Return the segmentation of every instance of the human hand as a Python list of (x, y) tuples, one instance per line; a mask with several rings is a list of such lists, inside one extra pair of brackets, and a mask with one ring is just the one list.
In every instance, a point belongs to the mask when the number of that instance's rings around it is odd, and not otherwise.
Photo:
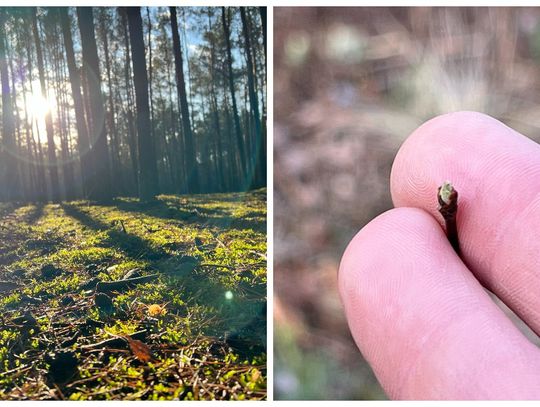
[[(391, 175), (391, 191), (395, 209), (390, 210), (373, 220), (356, 235), (347, 248), (340, 265), (339, 288), (350, 328), (357, 344), (390, 398), (395, 399), (540, 399), (540, 349), (531, 343), (493, 302), (482, 286), (493, 292), (539, 335), (540, 327), (540, 145), (487, 116), (471, 112), (459, 112), (438, 117), (424, 124), (409, 137), (396, 156)], [(457, 227), (461, 249), (461, 259), (453, 250), (442, 228), (443, 220), (437, 209), (437, 187), (449, 179), (459, 193)]]

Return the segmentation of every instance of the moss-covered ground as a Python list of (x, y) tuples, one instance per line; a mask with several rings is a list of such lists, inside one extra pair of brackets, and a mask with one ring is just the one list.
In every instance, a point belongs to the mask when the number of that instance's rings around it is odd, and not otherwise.
[[(159, 196), (155, 203), (141, 204), (136, 199), (118, 198), (108, 205), (94, 205), (84, 201), (39, 205), (0, 204), (0, 399), (60, 399), (83, 400), (122, 399), (140, 400), (187, 399), (266, 399), (266, 189), (247, 193), (182, 196)], [(138, 282), (111, 290), (102, 290), (100, 283), (131, 279)], [(150, 275), (145, 283), (136, 279)]]

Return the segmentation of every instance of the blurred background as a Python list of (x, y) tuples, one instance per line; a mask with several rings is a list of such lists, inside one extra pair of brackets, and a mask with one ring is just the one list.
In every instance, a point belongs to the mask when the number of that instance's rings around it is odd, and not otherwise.
[[(389, 189), (389, 177), (393, 158), (404, 139), (421, 124), (436, 115), (458, 110), (474, 110), (486, 113), (540, 142), (540, 8), (297, 8), (274, 8), (274, 217), (275, 389), (275, 399), (386, 399), (385, 395), (354, 343), (347, 327), (337, 290), (336, 275), (342, 253), (353, 235), (375, 216), (392, 207)], [(528, 336), (539, 343), (531, 332)]]

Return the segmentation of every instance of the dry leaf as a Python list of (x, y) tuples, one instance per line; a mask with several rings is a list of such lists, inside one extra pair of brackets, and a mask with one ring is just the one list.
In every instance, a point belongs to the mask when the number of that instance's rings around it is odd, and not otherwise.
[(151, 317), (152, 316), (162, 315), (166, 313), (166, 311), (164, 307), (158, 304), (153, 304), (148, 307), (148, 313)]
[(254, 368), (253, 368), (251, 372), (251, 380), (252, 382), (256, 382), (260, 379), (262, 374), (261, 373), (258, 369)]
[(140, 341), (126, 337), (130, 348), (135, 357), (143, 362), (149, 362), (154, 359), (150, 349), (147, 345)]

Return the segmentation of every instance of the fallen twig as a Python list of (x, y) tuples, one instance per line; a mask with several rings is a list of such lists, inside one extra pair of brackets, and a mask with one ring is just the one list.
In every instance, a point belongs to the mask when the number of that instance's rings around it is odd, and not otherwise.
[(0, 376), (4, 376), (9, 375), (16, 373), (19, 374), (25, 371), (30, 370), (33, 366), (31, 365), (29, 366), (20, 366), (10, 370), (4, 372), (0, 372)]
[[(110, 339), (107, 339), (97, 343), (89, 344), (80, 346), (80, 349), (93, 349), (115, 347), (124, 347), (122, 346), (128, 347), (128, 341), (122, 337), (118, 336)], [(141, 340), (145, 338), (147, 334), (147, 330), (142, 330), (134, 333), (129, 336), (133, 339)]]
[(103, 292), (120, 291), (138, 284), (149, 282), (155, 280), (160, 274), (153, 274), (151, 275), (139, 277), (120, 280), (105, 282), (99, 282), (96, 286), (96, 292)]

